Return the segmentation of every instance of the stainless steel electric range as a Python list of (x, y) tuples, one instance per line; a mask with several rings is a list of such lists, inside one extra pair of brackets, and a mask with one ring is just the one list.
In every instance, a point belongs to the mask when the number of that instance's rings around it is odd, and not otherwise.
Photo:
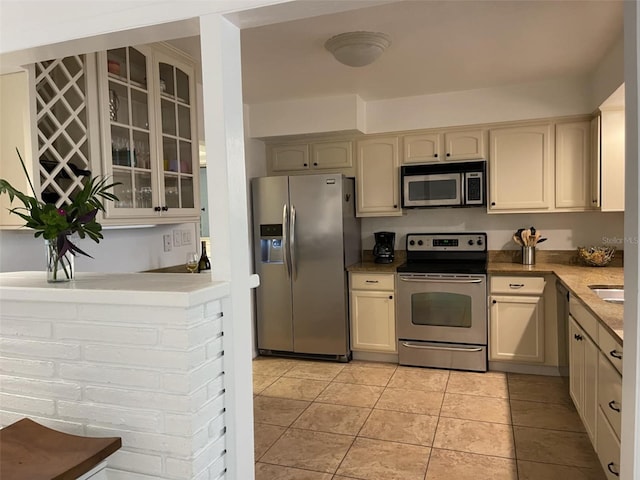
[(487, 371), (487, 233), (413, 233), (406, 236), (407, 262), (398, 267), (397, 325), (399, 361), (400, 365), (409, 365), (477, 371)]

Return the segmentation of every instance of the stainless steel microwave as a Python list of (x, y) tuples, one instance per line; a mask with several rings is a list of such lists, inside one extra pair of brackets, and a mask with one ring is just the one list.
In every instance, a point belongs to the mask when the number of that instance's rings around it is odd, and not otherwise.
[(457, 207), (466, 207), (486, 205), (486, 178), (486, 161), (476, 161), (474, 162), (463, 162), (413, 165), (401, 167), (402, 201), (402, 208), (417, 208), (450, 206)]

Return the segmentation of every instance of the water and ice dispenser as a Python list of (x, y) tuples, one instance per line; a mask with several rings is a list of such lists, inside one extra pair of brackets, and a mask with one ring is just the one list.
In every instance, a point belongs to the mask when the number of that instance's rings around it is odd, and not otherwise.
[(260, 224), (260, 231), (261, 253), (261, 263), (283, 263), (283, 231), (282, 224)]

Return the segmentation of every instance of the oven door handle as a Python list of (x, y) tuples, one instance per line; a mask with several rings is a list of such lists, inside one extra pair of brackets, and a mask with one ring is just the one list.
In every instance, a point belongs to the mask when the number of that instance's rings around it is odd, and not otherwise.
[(457, 351), (472, 352), (479, 352), (483, 350), (483, 347), (447, 347), (431, 346), (415, 344), (408, 342), (403, 342), (402, 345), (408, 348), (424, 349), (433, 350)]
[(407, 277), (399, 276), (400, 280), (406, 282), (429, 283), (482, 283), (485, 279), (445, 279), (427, 278), (423, 278)]

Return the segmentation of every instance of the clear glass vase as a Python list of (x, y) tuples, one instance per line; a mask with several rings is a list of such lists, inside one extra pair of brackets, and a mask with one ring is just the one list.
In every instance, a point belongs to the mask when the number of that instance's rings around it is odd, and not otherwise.
[(74, 279), (74, 257), (70, 251), (66, 251), (64, 255), (60, 255), (57, 246), (57, 242), (45, 240), (46, 254), (46, 262), (47, 282), (51, 283), (64, 282), (68, 282)]

